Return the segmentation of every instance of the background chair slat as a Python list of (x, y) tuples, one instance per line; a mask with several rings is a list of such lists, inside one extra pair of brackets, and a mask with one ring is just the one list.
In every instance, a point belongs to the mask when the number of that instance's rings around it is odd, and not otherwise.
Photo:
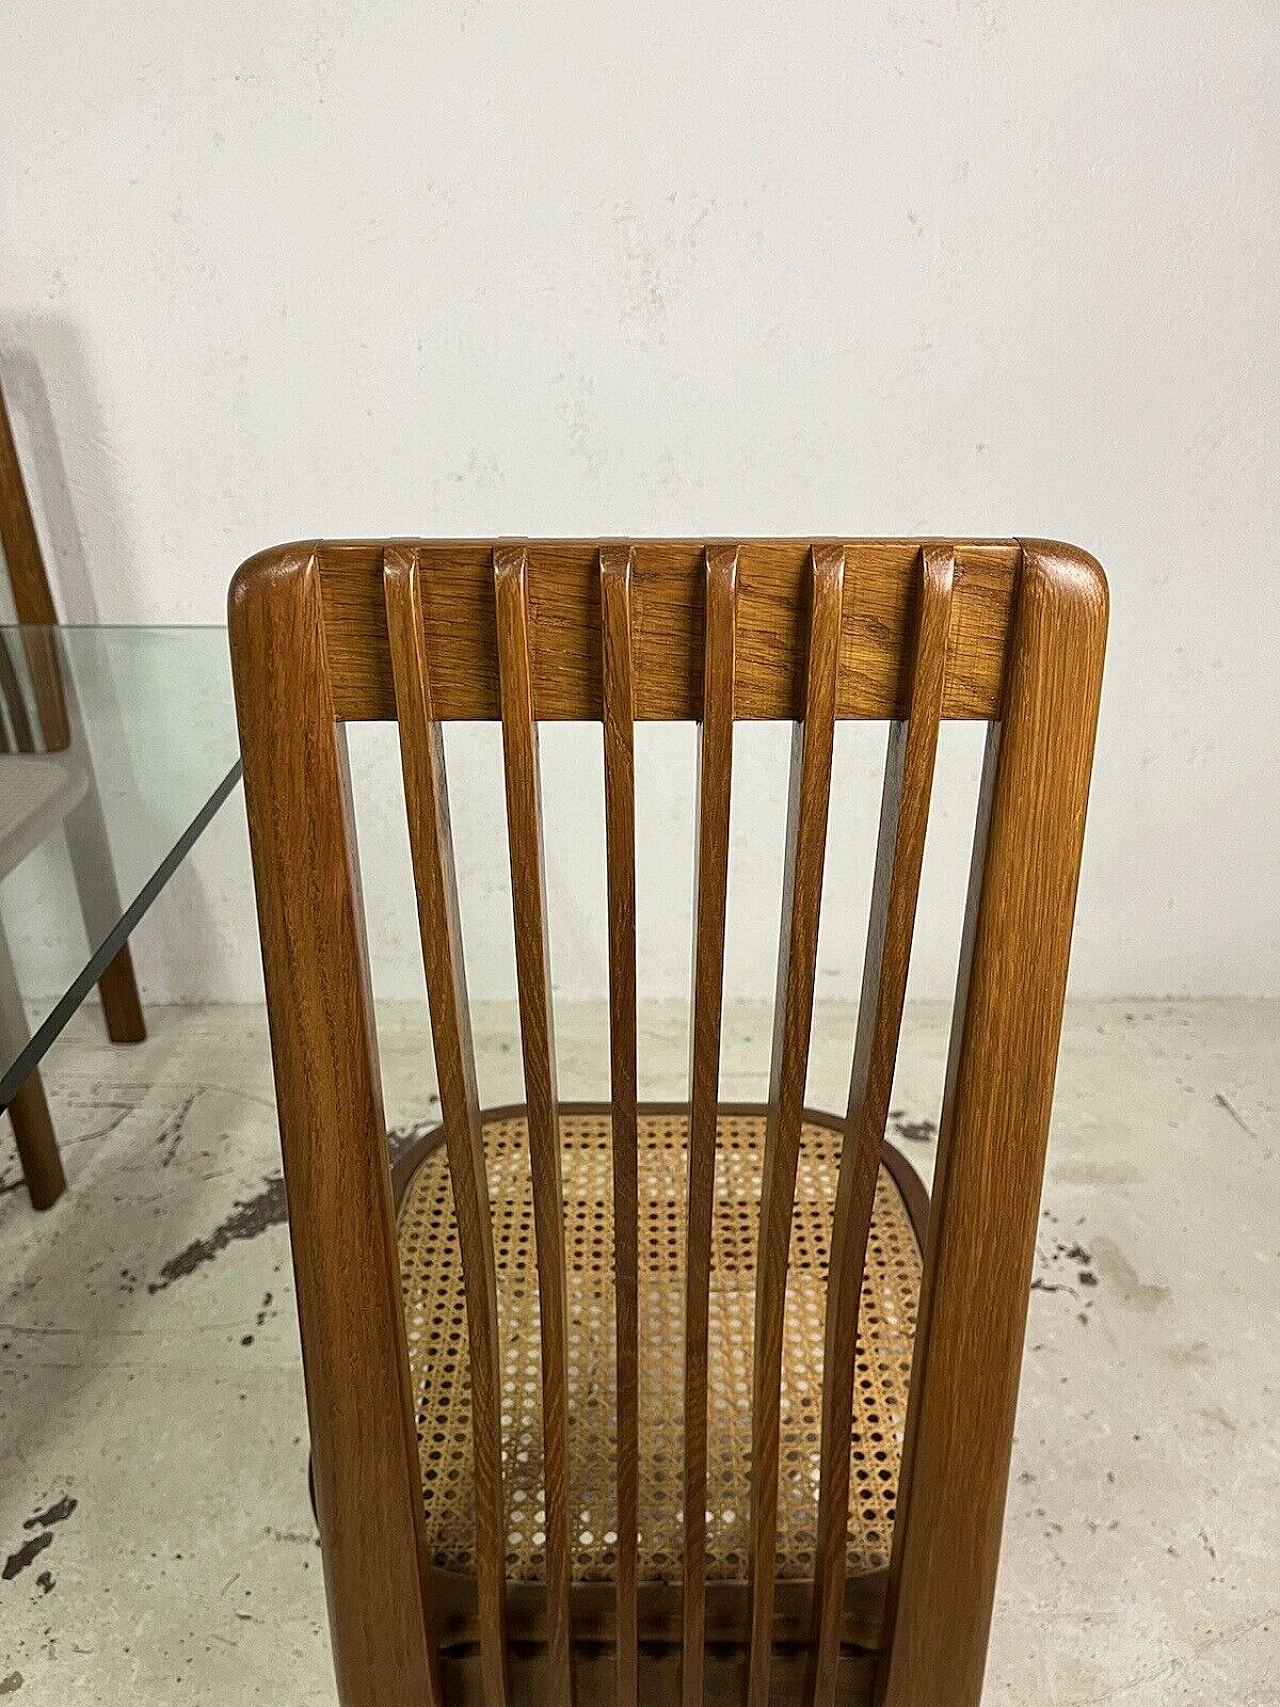
[(747, 1699), (751, 1707), (768, 1707), (776, 1569), (781, 1379), (786, 1281), (809, 1052), (834, 743), (845, 572), (845, 552), (839, 547), (814, 547), (811, 562), (811, 593), (804, 716), (793, 733), (778, 965), (756, 1272), (749, 1581), (750, 1629)]
[(603, 690), (603, 722), (608, 906), (609, 991), (616, 1337), (616, 1531), (616, 1707), (635, 1707), (638, 1695), (638, 1479), (639, 1469), (638, 1182), (634, 696), (632, 667), (631, 552), (625, 544), (600, 551)]
[(704, 1678), (709, 1294), (718, 1107), (734, 724), (736, 711), (738, 560), (735, 547), (718, 545), (706, 548), (702, 705), (698, 741), (698, 807), (689, 1104), (684, 1402), (683, 1707), (701, 1707)]
[(568, 1471), (567, 1333), (564, 1214), (548, 938), (537, 730), (530, 669), (530, 618), (525, 550), (517, 546), (497, 548), (494, 560), (501, 709), (516, 950), (517, 987), (522, 1042), (539, 1286), (542, 1378), (544, 1504), (549, 1680), (551, 1699), (570, 1707), (573, 1697), (571, 1654), (571, 1552)]
[(813, 1707), (830, 1707), (835, 1698), (845, 1587), (855, 1362), (862, 1277), (902, 1019), (944, 693), (955, 564), (949, 548), (930, 545), (923, 550), (909, 717), (890, 727), (848, 1109), (847, 1131), (837, 1188), (827, 1292), (817, 1546), (814, 1591), (814, 1666), (811, 1682)]
[(432, 717), (429, 661), (420, 609), (419, 563), (416, 551), (389, 549), (385, 559), (386, 604), (396, 691), (407, 816), (438, 1085), (466, 1291), (476, 1516), (475, 1552), (482, 1673), (486, 1702), (504, 1707), (509, 1698), (506, 1640), (506, 1542), (502, 1481), (501, 1388), (495, 1266), (490, 1201), (477, 1090), (441, 725)]

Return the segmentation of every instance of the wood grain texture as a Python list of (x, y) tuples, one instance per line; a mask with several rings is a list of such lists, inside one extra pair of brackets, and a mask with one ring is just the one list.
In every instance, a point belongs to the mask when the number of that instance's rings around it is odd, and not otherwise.
[(237, 576), (230, 594), (230, 631), (310, 1424), (315, 1505), (321, 1540), (339, 1699), (348, 1707), (435, 1707), (441, 1696), (425, 1577), (420, 1567), (423, 1532), (421, 1489), (384, 1122), (355, 859), (344, 740), (334, 728), (316, 564), (307, 559)]
[(438, 1085), (466, 1291), (476, 1522), (475, 1549), (482, 1674), (486, 1702), (504, 1707), (509, 1698), (506, 1617), (506, 1540), (502, 1480), (501, 1385), (497, 1297), (490, 1198), (480, 1118), (441, 725), (432, 717), (430, 667), (420, 615), (419, 563), (416, 553), (390, 549), (385, 558), (386, 601), (396, 687), (405, 796)]
[(890, 1585), (891, 1648), (882, 1669), (885, 1707), (979, 1707), (990, 1624), (1099, 697), (1107, 620), (1106, 584), (1093, 560), (1065, 546), (1026, 543), (1002, 717), (989, 736), (964, 933), (921, 1299)]
[(638, 1700), (638, 1578), (639, 1372), (637, 1123), (638, 1119), (635, 822), (634, 693), (632, 672), (631, 551), (626, 545), (606, 545), (600, 551), (603, 686), (602, 690), (608, 908), (609, 999), (615, 1267), (617, 1514), (616, 1519), (616, 1707), (635, 1707)]
[(893, 1079), (910, 958), (943, 699), (954, 582), (954, 561), (948, 547), (929, 545), (922, 551), (909, 718), (890, 727), (845, 1137), (837, 1188), (827, 1293), (817, 1558), (814, 1588), (814, 1667), (809, 1686), (814, 1707), (832, 1707), (836, 1690), (845, 1583), (854, 1380), (862, 1278)]
[[(747, 540), (738, 545), (739, 575), (737, 718), (799, 719), (804, 703), (804, 639), (809, 553), (813, 544), (839, 544), (846, 550), (847, 584), (859, 586), (858, 600), (848, 599), (842, 625), (838, 717), (848, 718), (906, 717), (910, 686), (902, 661), (909, 652), (919, 540)], [(634, 541), (632, 599), (636, 720), (698, 719), (701, 715), (704, 541)], [(538, 612), (531, 667), (537, 716), (544, 721), (601, 719), (598, 541), (528, 541), (526, 546), (531, 606)], [(491, 541), (413, 542), (423, 555), (424, 619), (436, 670), (437, 714), (441, 719), (496, 719), (499, 699)], [(382, 542), (320, 542), (284, 551), (314, 553), (320, 565), (336, 714), (349, 719), (392, 718), (394, 701), (381, 586)], [(1015, 541), (956, 542), (958, 577), (944, 716), (985, 719), (997, 714), (1018, 550)]]
[(710, 546), (705, 558), (703, 691), (698, 744), (698, 789), (688, 1155), (686, 1300), (685, 1305), (683, 1572), (684, 1604), (682, 1690), (683, 1707), (697, 1707), (704, 1689), (709, 1291), (717, 1131), (734, 721), (736, 716), (738, 557), (733, 546)]
[(840, 634), (846, 559), (842, 548), (814, 547), (804, 715), (793, 734), (777, 979), (758, 1244), (753, 1368), (751, 1512), (749, 1573), (750, 1625), (747, 1700), (750, 1707), (768, 1707), (777, 1539), (781, 1376), (786, 1283), (809, 1052), (836, 719)]
[(556, 1703), (572, 1704), (571, 1623), (572, 1557), (568, 1474), (567, 1323), (564, 1217), (543, 848), (537, 726), (531, 675), (531, 617), (525, 548), (519, 545), (499, 547), (494, 554), (498, 653), (501, 684), (501, 711), (516, 949), (517, 986), (527, 1110), (540, 1302), (549, 1688)]

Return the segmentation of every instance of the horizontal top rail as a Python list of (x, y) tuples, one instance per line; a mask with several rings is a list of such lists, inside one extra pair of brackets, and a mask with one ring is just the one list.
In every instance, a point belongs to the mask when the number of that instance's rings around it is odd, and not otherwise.
[[(815, 545), (834, 544), (846, 552), (837, 715), (841, 719), (899, 718), (907, 714), (920, 540), (771, 540), (740, 541), (735, 717), (751, 721), (802, 717), (804, 698), (804, 621), (809, 555)], [(441, 721), (496, 720), (500, 714), (492, 541), (403, 542), (417, 551), (427, 645), (433, 660), (433, 714)], [(635, 715), (638, 721), (696, 720), (702, 712), (704, 541), (636, 541), (632, 546), (632, 615)], [(529, 541), (526, 546), (532, 646), (531, 669), (536, 716), (546, 722), (602, 719), (599, 542)], [(392, 720), (396, 712), (382, 581), (383, 542), (313, 542), (278, 548), (255, 561), (285, 567), (314, 557), (319, 571), (334, 714), (339, 720)], [(955, 543), (955, 591), (943, 715), (950, 719), (988, 719), (998, 715), (1020, 546), (1011, 540)]]

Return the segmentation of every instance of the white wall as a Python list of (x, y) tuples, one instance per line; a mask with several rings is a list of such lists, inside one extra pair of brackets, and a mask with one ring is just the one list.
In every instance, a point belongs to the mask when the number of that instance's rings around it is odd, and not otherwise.
[[(1058, 535), (1089, 546), (1110, 571), (1114, 606), (1110, 670), (1074, 972), (1081, 993), (1280, 992), (1280, 719), (1275, 602), (1280, 298), (1280, 16), (1271, 4), (970, 4), (536, 6), (295, 0), (287, 7), (124, 3), (98, 8), (9, 0), (0, 15), (0, 354), (44, 480), (65, 472), (71, 496), (48, 506), (66, 613), (115, 621), (220, 621), (229, 573), (254, 548), (297, 535), (821, 531)], [(247, 861), (238, 799), (139, 933), (137, 955), (151, 998), (250, 997), (259, 989)], [(602, 879), (575, 879), (567, 858), (595, 830), (596, 743), (581, 732), (548, 743), (559, 980), (575, 994), (603, 987)], [(737, 851), (743, 942), (729, 980), (738, 992), (770, 987), (774, 924), (750, 884), (775, 881), (782, 770), (777, 746), (755, 733)], [(493, 791), (467, 818), (462, 864), (481, 884), (468, 914), (476, 993), (503, 994), (501, 809)], [(850, 741), (862, 817), (842, 821), (835, 860), (855, 888), (824, 943), (824, 990), (856, 988), (858, 922), (874, 755)], [(963, 855), (938, 845), (943, 897), (922, 926), (919, 993), (947, 990)], [(376, 890), (398, 851), (392, 768), (364, 737), (358, 752)], [(401, 887), (372, 920), (383, 988), (417, 986), (412, 919)], [(650, 989), (686, 990), (685, 929), (674, 906), (652, 901), (644, 925)], [(648, 868), (688, 893), (688, 799), (656, 820)], [(944, 807), (957, 827), (972, 779), (973, 745), (961, 733)], [(687, 733), (646, 759), (649, 785), (670, 770), (688, 796)], [(39, 431), (42, 382), (56, 439)], [(492, 748), (463, 735), (460, 758)]]

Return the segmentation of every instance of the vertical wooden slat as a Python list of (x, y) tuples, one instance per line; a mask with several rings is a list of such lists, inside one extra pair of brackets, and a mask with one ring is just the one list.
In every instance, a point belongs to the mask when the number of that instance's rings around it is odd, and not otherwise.
[[(59, 621), (17, 451), (4, 392), (0, 386), (0, 547), (6, 564), (18, 623), (47, 631)], [(55, 637), (47, 632), (34, 632), (24, 636), (39, 724), (47, 751), (64, 751), (70, 742), (70, 727)]]
[(438, 1082), (466, 1293), (475, 1485), (477, 1589), (482, 1681), (485, 1701), (503, 1707), (509, 1698), (505, 1618), (505, 1535), (502, 1482), (501, 1389), (495, 1270), (489, 1194), (477, 1090), (441, 726), (432, 716), (429, 660), (420, 602), (418, 552), (390, 547), (384, 555), (384, 583), (409, 831)]
[(345, 1707), (436, 1707), (441, 1694), (424, 1551), (423, 1503), (386, 1136), (354, 841), (344, 729), (335, 728), (315, 558), (250, 561), (235, 577), (229, 603), (231, 649), (262, 946), (311, 1437), (314, 1497), (322, 1548), (338, 1693)]
[(690, 1065), (684, 1399), (683, 1622), (682, 1707), (701, 1707), (704, 1681), (708, 1363), (710, 1262), (717, 1128), (735, 694), (737, 571), (737, 551), (729, 545), (707, 547), (703, 706), (698, 748), (698, 819), (695, 891), (695, 934)]
[(1107, 621), (1106, 583), (1094, 560), (1065, 546), (1028, 541), (1017, 598), (1001, 722), (990, 731), (983, 777), (921, 1294), (886, 1617), (892, 1645), (883, 1658), (878, 1698), (888, 1707), (975, 1707), (980, 1702), (997, 1566), (1097, 715)]
[(41, 548), (13, 435), (4, 391), (0, 386), (0, 548), (5, 558), (19, 624), (53, 626), (58, 621)]
[(527, 552), (520, 546), (501, 546), (494, 555), (498, 656), (518, 988), (540, 1299), (547, 1622), (550, 1699), (561, 1705), (573, 1702), (570, 1601), (572, 1559), (568, 1494), (567, 1316), (564, 1219), (541, 810), (536, 709), (533, 701)]
[(610, 1025), (616, 1342), (617, 1569), (616, 1588), (616, 1707), (636, 1707), (638, 1692), (638, 1614), (637, 1591), (639, 1428), (638, 1423), (638, 1252), (635, 808), (633, 663), (631, 621), (632, 553), (626, 545), (607, 545), (600, 551), (603, 691), (603, 726), (609, 930)]
[(861, 1283), (902, 1018), (943, 700), (955, 561), (949, 547), (924, 547), (908, 719), (893, 722), (890, 731), (846, 1127), (835, 1206), (827, 1293), (818, 1526), (814, 1584), (812, 1698), (815, 1707), (830, 1707), (834, 1703), (845, 1592), (853, 1390)]
[(70, 726), (55, 636), (48, 631), (58, 624), (58, 616), (14, 438), (4, 391), (0, 386), (0, 547), (8, 572), (17, 622), (36, 631), (22, 636), (28, 661), (39, 724), (46, 751), (63, 751), (70, 744)]
[(750, 1707), (768, 1707), (772, 1645), (779, 1473), (780, 1389), (787, 1270), (809, 1051), (835, 727), (845, 560), (840, 547), (815, 547), (811, 554), (811, 603), (804, 716), (793, 734), (781, 924), (756, 1273), (749, 1592), (750, 1635), (747, 1698)]

